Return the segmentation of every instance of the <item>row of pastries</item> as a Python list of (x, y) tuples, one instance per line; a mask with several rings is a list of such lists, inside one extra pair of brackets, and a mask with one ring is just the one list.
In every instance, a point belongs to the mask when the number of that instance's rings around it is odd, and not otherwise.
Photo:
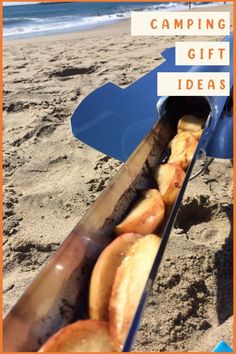
[(204, 127), (204, 120), (191, 115), (185, 115), (178, 121), (177, 133), (169, 144), (170, 154), (168, 161), (155, 169), (154, 176), (156, 183), (156, 188), (144, 190), (135, 205), (121, 223), (115, 227), (114, 233), (116, 237), (101, 253), (95, 265), (91, 276), (89, 294), (89, 320), (80, 320), (61, 329), (55, 334), (41, 347), (40, 352), (117, 352), (122, 351), (123, 346), (155, 258), (162, 238), (155, 233), (163, 224), (167, 210), (174, 204), (185, 177), (185, 172), (191, 161)]

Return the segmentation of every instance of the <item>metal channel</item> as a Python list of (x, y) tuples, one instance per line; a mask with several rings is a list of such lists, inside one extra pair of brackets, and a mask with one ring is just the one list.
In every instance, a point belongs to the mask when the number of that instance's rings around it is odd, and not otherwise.
[[(100, 253), (114, 238), (113, 230), (115, 225), (119, 223), (131, 208), (142, 189), (154, 187), (153, 170), (161, 162), (163, 153), (169, 142), (176, 133), (177, 123), (182, 114), (199, 112), (207, 118), (209, 114), (209, 105), (201, 98), (192, 99), (186, 98), (170, 100), (165, 112), (154, 128), (144, 139), (92, 206), (78, 223), (59, 248), (50, 258), (38, 275), (4, 319), (3, 328), (3, 340), (4, 352), (30, 352), (37, 351), (46, 340), (58, 330), (67, 324), (87, 317), (88, 286), (93, 267)], [(172, 209), (165, 227), (162, 233), (162, 241), (138, 308), (131, 327), (123, 351), (130, 351), (145, 302), (152, 283), (156, 275), (180, 204), (205, 133), (204, 129), (204, 133), (195, 152), (194, 157), (187, 171), (185, 180), (175, 204)]]

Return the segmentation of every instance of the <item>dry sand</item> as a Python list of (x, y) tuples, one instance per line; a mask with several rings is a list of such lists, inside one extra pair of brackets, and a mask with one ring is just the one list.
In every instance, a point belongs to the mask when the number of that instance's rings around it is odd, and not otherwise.
[[(41, 268), (104, 188), (120, 166), (119, 162), (98, 152), (73, 138), (70, 128), (70, 116), (84, 97), (105, 82), (111, 81), (123, 87), (129, 84), (162, 62), (161, 50), (174, 45), (175, 38), (150, 38), (130, 36), (129, 20), (118, 24), (93, 31), (7, 42), (4, 43), (4, 140), (3, 144), (4, 154), (4, 282), (3, 287), (4, 313), (10, 309)], [(145, 312), (134, 350), (140, 351), (211, 351), (220, 339), (224, 339), (232, 346), (232, 168), (229, 161), (215, 161), (206, 174), (189, 184), (181, 209)], [(201, 40), (201, 38), (181, 37), (180, 40)], [(230, 6), (215, 9), (230, 10)], [(210, 40), (217, 39), (209, 37), (203, 39)]]

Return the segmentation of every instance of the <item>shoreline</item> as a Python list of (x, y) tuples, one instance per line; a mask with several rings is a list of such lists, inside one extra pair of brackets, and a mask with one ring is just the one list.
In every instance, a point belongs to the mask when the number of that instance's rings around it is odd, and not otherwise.
[[(107, 35), (109, 32), (112, 36), (120, 35), (121, 31), (125, 33), (130, 34), (130, 24), (131, 18), (121, 19), (118, 22), (110, 24), (98, 26), (99, 27), (84, 30), (63, 32), (51, 34), (37, 35), (29, 37), (23, 38), (3, 39), (3, 45), (7, 46), (8, 45), (16, 44), (21, 43), (28, 43), (34, 40), (38, 42), (39, 41), (48, 41), (62, 39), (87, 38), (93, 36), (99, 36)], [(205, 12), (209, 10), (209, 8), (213, 11), (220, 11), (223, 7), (223, 11), (227, 11), (233, 8), (233, 4), (222, 4), (218, 5), (201, 6), (190, 9), (180, 10), (179, 11), (189, 12), (187, 11), (203, 11)]]
[(61, 33), (44, 35), (40, 35), (28, 38), (23, 38), (7, 40), (3, 40), (3, 44), (5, 45), (12, 44), (18, 44), (18, 43), (22, 44), (31, 42), (31, 41), (36, 39), (41, 42), (42, 41), (51, 41), (60, 39), (65, 39), (86, 38), (90, 38), (91, 36), (95, 37), (99, 36), (100, 37), (109, 32), (113, 35), (120, 35), (120, 31), (130, 27), (130, 19), (123, 19), (118, 22), (118, 23), (106, 25), (95, 28), (88, 29), (79, 31), (65, 32)]

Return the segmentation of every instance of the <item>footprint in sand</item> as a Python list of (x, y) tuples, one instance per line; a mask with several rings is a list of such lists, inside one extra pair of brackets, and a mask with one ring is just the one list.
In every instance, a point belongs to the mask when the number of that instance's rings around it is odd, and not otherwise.
[[(200, 245), (204, 244), (215, 245), (222, 245), (222, 232), (224, 232), (226, 239), (229, 234), (232, 227), (231, 225), (233, 205), (230, 203), (211, 203), (208, 197), (201, 196), (200, 198), (192, 198), (186, 203), (181, 206), (179, 211), (175, 225), (175, 229), (176, 228), (181, 230), (181, 234), (185, 234), (188, 240), (189, 239), (195, 243)], [(223, 230), (221, 229), (223, 224)]]
[(49, 124), (51, 125), (46, 125), (42, 127), (37, 131), (36, 136), (38, 138), (44, 138), (49, 136), (55, 131), (57, 126), (59, 125), (57, 124)]
[(25, 107), (25, 102), (19, 101), (18, 102), (16, 101), (16, 102), (12, 103), (14, 102), (7, 103), (3, 105), (3, 110), (9, 112), (7, 113), (12, 113), (19, 112), (23, 111)]
[(13, 240), (11, 244), (7, 244), (5, 252), (5, 261), (4, 268), (7, 272), (14, 267), (15, 267), (16, 263), (24, 266), (28, 269), (40, 266), (47, 260), (51, 253), (55, 251), (58, 248), (59, 244), (54, 242), (45, 245), (37, 243), (33, 243), (29, 241), (21, 241)]
[(10, 187), (6, 187), (4, 191), (3, 213), (4, 226), (4, 230), (3, 232), (4, 238), (7, 236), (11, 236), (15, 234), (16, 234), (19, 229), (20, 223), (21, 220), (22, 222), (22, 218), (16, 217), (15, 212), (15, 205), (19, 203), (19, 200), (14, 188)]
[(92, 65), (91, 66), (85, 67), (79, 67), (81, 68), (75, 67), (68, 67), (58, 71), (55, 71), (50, 74), (49, 75), (50, 79), (52, 77), (59, 77), (64, 78), (70, 76), (81, 75), (93, 73), (96, 69), (96, 66)]
[(22, 145), (23, 143), (27, 141), (33, 137), (37, 130), (37, 128), (32, 129), (34, 130), (29, 131), (24, 135), (22, 135), (24, 136), (13, 141), (11, 145), (14, 146), (18, 147)]
[(209, 202), (209, 196), (202, 195), (198, 198), (196, 197), (192, 198), (188, 198), (184, 204), (179, 208), (177, 219), (175, 223), (175, 228), (182, 229), (184, 233), (187, 233), (193, 225), (197, 225), (202, 222), (207, 222), (211, 220), (213, 216), (214, 212), (217, 208), (217, 204), (211, 205)]

